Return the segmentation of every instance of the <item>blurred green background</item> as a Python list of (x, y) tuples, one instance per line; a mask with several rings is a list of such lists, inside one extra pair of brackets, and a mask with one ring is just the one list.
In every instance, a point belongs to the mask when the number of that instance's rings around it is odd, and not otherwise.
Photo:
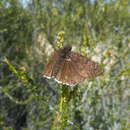
[(0, 130), (8, 129), (23, 130), (50, 130), (54, 124), (53, 121), (58, 109), (60, 90), (57, 83), (52, 80), (47, 80), (42, 77), (44, 67), (55, 47), (58, 32), (64, 31), (65, 33), (64, 38), (65, 42), (73, 46), (73, 50), (89, 57), (103, 65), (105, 70), (104, 74), (93, 80), (86, 80), (85, 82), (78, 85), (78, 95), (74, 97), (73, 102), (70, 106), (70, 124), (73, 130), (130, 130), (130, 0), (52, 0), (1, 0), (0, 3)]

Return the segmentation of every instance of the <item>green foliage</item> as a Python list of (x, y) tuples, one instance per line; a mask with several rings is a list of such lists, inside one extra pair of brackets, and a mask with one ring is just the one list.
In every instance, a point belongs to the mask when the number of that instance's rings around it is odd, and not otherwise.
[[(1, 0), (0, 3), (0, 109), (0, 129), (12, 128), (18, 129), (22, 128), (36, 130), (50, 129), (54, 126), (55, 122), (61, 120), (61, 115), (63, 120), (67, 117), (66, 121), (63, 123), (64, 127), (72, 129), (90, 130), (94, 129), (105, 130), (129, 130), (130, 128), (129, 118), (130, 108), (130, 100), (129, 96), (130, 90), (130, 44), (130, 40), (129, 36), (130, 32), (130, 23), (129, 21), (130, 17), (129, 8), (130, 1), (123, 1), (119, 0), (113, 1), (109, 1), (104, 0), (92, 2), (89, 0), (61, 0), (63, 1), (56, 0), (52, 1), (36, 0), (30, 0), (23, 5), (20, 0)], [(42, 73), (50, 52), (57, 47), (61, 48), (63, 43), (72, 45), (75, 50), (99, 62), (103, 66), (105, 71), (103, 75), (93, 80), (86, 80), (84, 83), (80, 84), (74, 88), (69, 88), (69, 90), (63, 90), (67, 88), (59, 87), (54, 81), (42, 79)], [(63, 97), (71, 99), (66, 102)], [(63, 32), (65, 32), (64, 39), (63, 38)]]

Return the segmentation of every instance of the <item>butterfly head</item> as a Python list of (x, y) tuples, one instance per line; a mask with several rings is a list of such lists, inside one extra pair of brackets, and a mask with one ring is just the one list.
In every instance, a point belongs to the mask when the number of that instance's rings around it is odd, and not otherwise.
[(67, 54), (71, 51), (72, 47), (73, 46), (67, 45), (61, 50), (61, 55), (64, 59), (65, 58)]
[(67, 52), (71, 51), (72, 47), (73, 46), (67, 45), (63, 48), (63, 51)]

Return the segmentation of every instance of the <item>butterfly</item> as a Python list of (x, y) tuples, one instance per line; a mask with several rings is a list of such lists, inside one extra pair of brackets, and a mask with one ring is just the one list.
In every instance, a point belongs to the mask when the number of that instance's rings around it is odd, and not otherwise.
[(72, 47), (68, 45), (67, 45), (62, 49), (60, 49), (54, 52), (50, 59), (48, 63), (45, 67), (45, 69), (43, 73), (43, 76), (50, 79), (51, 78), (55, 79), (57, 82), (71, 86), (75, 86), (77, 84), (82, 82), (86, 79), (90, 78), (94, 78), (102, 74), (103, 73), (103, 69), (101, 68), (97, 62), (95, 62), (88, 58), (77, 53), (71, 51)]

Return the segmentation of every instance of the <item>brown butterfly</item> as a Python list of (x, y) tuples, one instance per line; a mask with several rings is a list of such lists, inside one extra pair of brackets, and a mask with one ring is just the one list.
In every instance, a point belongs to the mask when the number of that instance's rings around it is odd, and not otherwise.
[(71, 51), (72, 47), (68, 45), (64, 47), (64, 48), (54, 52), (54, 53), (50, 59), (49, 63), (45, 66), (45, 69), (43, 73), (43, 76), (47, 78), (53, 78), (58, 82), (71, 86), (73, 86), (79, 83), (84, 81), (87, 78), (94, 78), (98, 76), (103, 73), (103, 69), (99, 66), (99, 64), (93, 61), (88, 58), (77, 53)]

